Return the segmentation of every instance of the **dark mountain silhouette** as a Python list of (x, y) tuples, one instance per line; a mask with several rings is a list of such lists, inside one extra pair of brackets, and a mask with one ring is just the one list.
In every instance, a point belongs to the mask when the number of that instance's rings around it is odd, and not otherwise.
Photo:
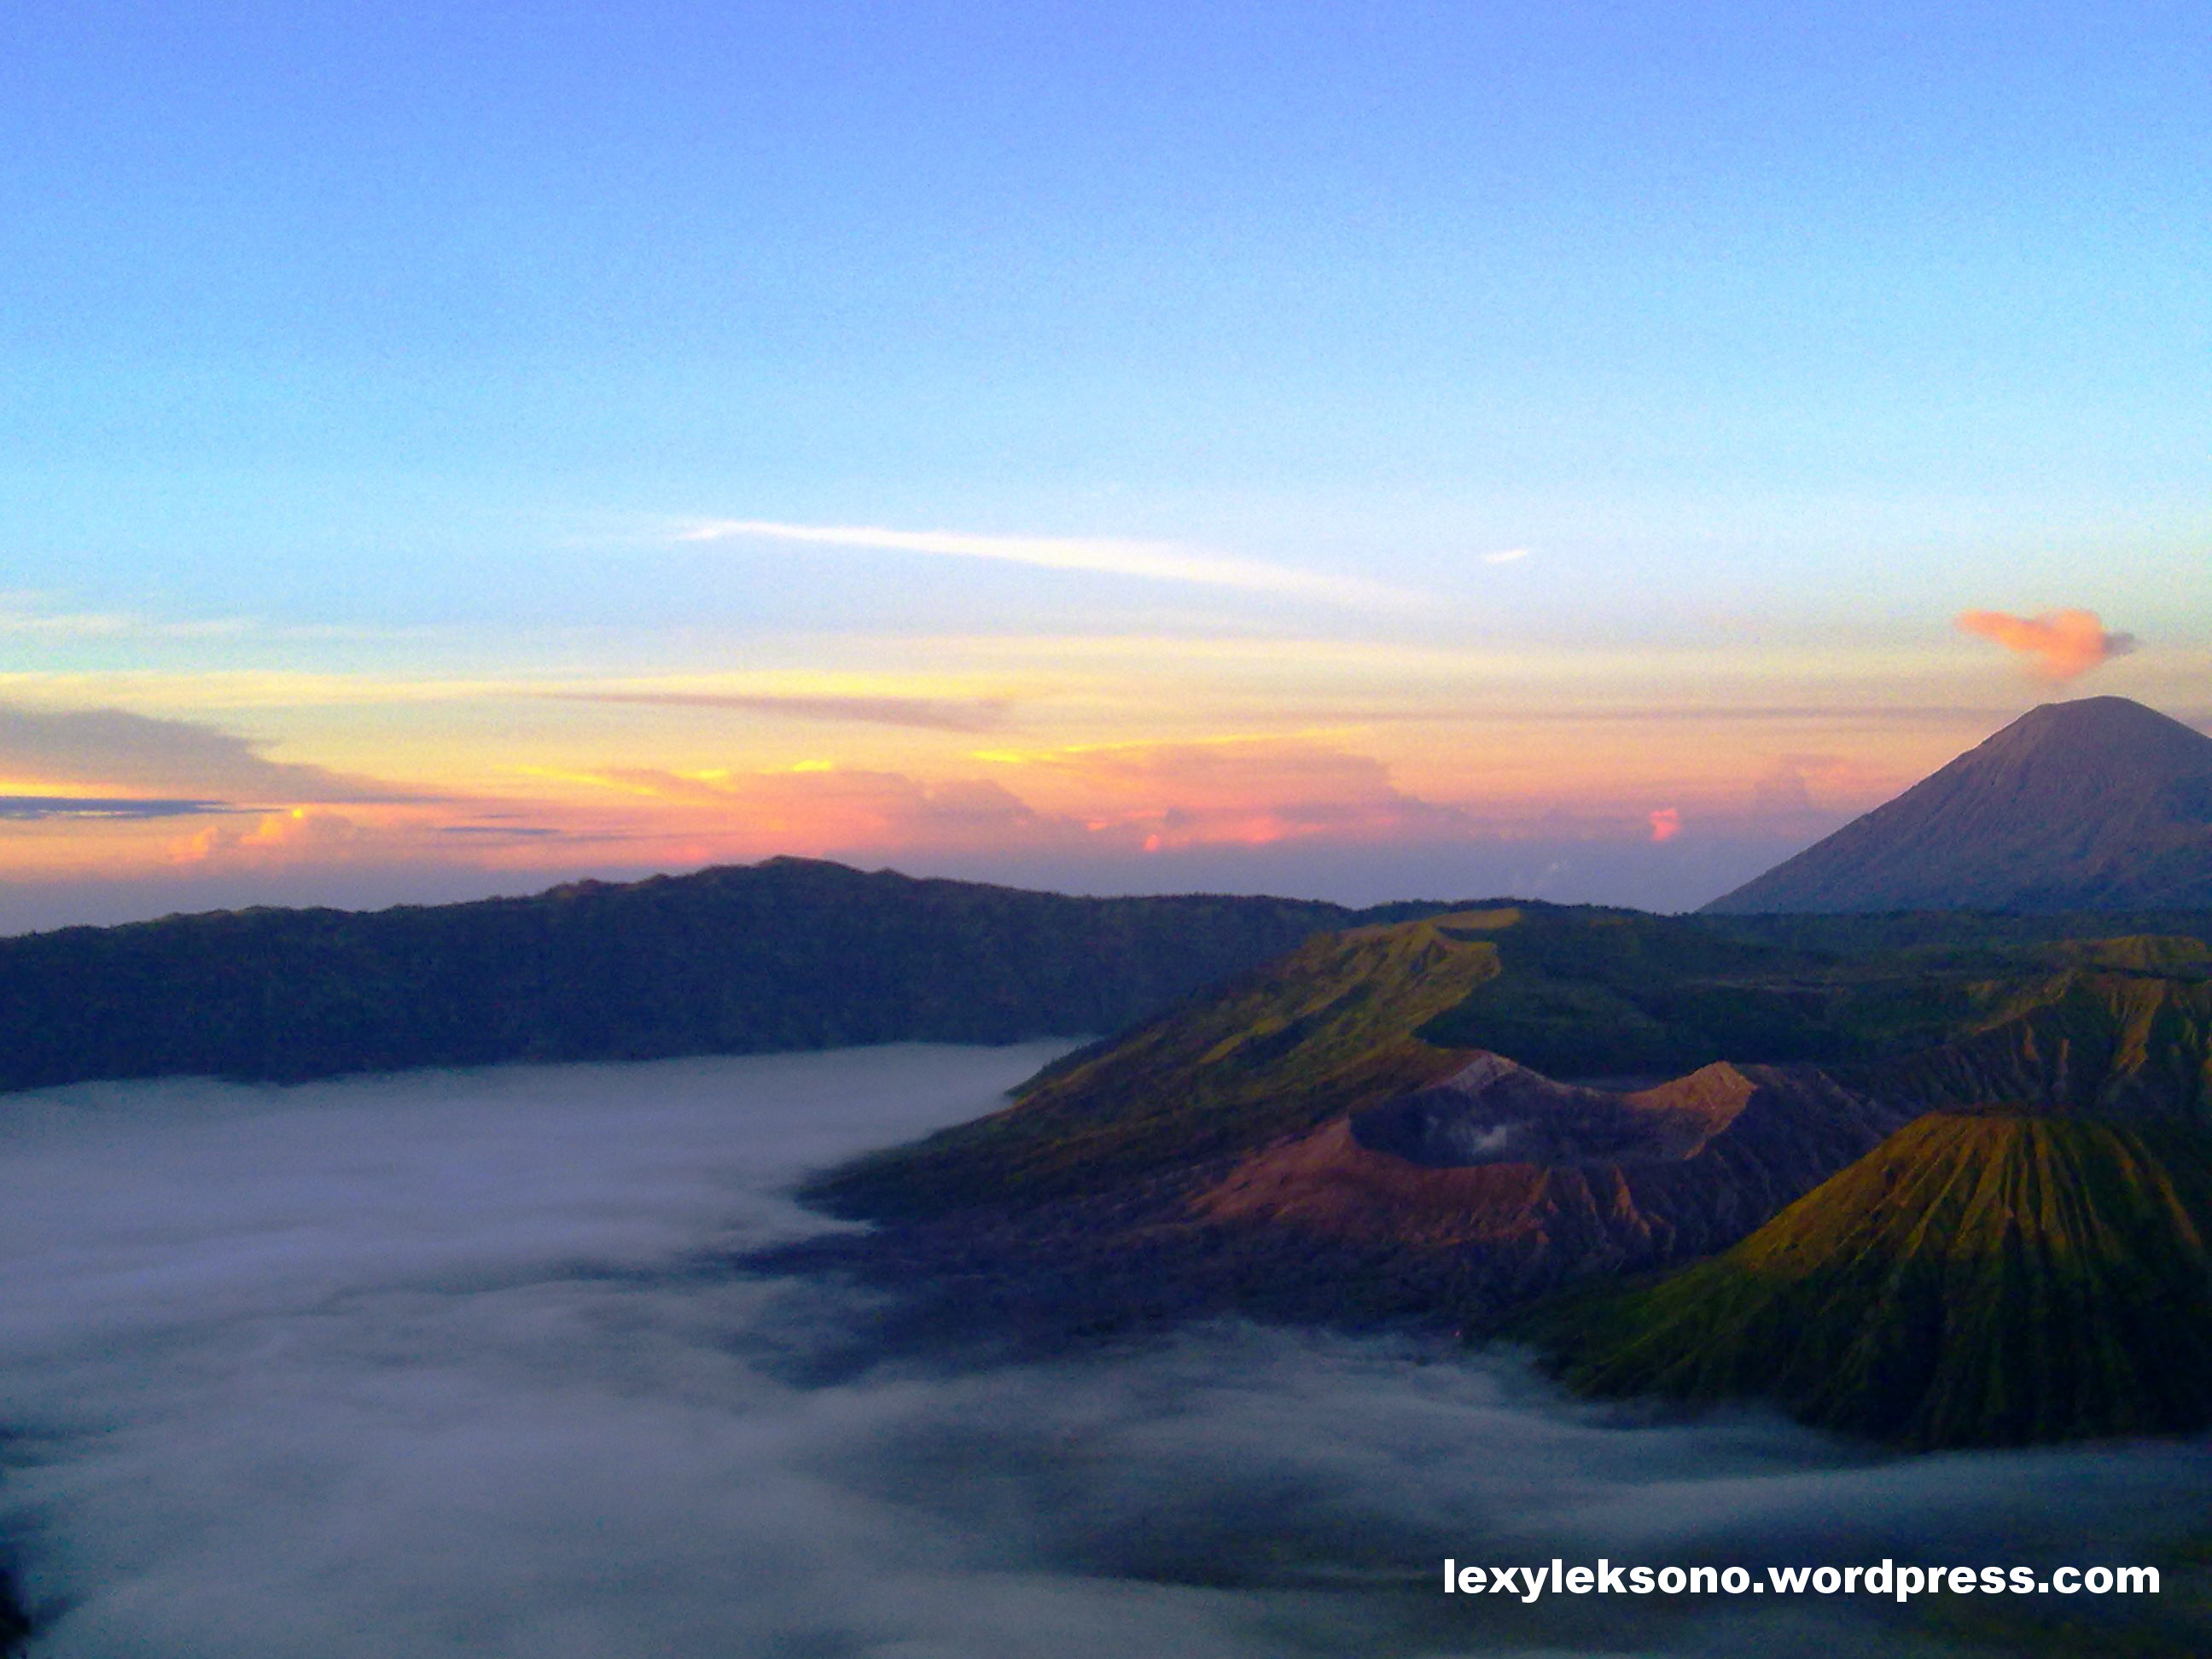
[(629, 884), (579, 883), (526, 898), (362, 912), (260, 908), (0, 939), (0, 1090), (94, 1079), (198, 1073), (276, 1080), (410, 1066), (758, 1052), (903, 1041), (994, 1042), (1116, 1030), (1359, 914), (1325, 902), (1222, 896), (1090, 899), (780, 859)]
[(2039, 706), (1898, 797), (1704, 908), (1709, 912), (1850, 912), (1957, 908), (2029, 911), (2198, 908), (2212, 906), (2212, 738), (2125, 698), (2100, 697)]

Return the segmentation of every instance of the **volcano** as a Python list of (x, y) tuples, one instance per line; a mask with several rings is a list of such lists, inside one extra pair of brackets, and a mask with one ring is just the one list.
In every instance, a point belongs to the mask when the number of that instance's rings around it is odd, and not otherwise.
[(1750, 882), (1703, 907), (1707, 913), (1857, 912), (1962, 908), (2018, 911), (2146, 910), (2212, 908), (2212, 738), (2130, 700), (2106, 696), (2039, 706), (1905, 792)]
[(1601, 1395), (1659, 1393), (1698, 1401), (1763, 1394), (1805, 1421), (1927, 1449), (2194, 1431), (2212, 1421), (2212, 1139), (2193, 1124), (2126, 1124), (2033, 1111), (1990, 1111), (1922, 1116), (1726, 1253), (1650, 1286), (1614, 1287), (1539, 1311), (1527, 1330), (1576, 1388)]

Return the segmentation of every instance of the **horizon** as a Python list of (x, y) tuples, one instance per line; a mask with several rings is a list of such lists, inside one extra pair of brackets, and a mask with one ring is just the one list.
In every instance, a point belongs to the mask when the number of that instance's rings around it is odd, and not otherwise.
[(252, 904), (439, 902), (791, 855), (1072, 893), (1262, 892), (1352, 903), (1470, 892), (1686, 911), (1781, 862), (2054, 696), (2125, 695), (2200, 729), (2212, 723), (2212, 592), (2175, 579), (2212, 545), (2200, 360), (2212, 323), (2209, 108), (2191, 76), (2212, 28), (2191, 13), (1884, 7), (1813, 21), (1730, 4), (1553, 16), (1471, 9), (910, 8), (892, 17), (678, 3), (646, 14), (449, 16), (345, 4), (290, 20), (221, 6), (168, 18), (57, 9), (0, 65), (8, 260), (0, 263), (1, 506), (0, 934)]

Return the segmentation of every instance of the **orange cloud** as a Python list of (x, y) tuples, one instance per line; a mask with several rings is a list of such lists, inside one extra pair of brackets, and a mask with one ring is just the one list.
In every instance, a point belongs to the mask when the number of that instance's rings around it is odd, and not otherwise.
[[(712, 856), (749, 857), (783, 852), (812, 854), (923, 848), (937, 850), (1029, 845), (1080, 830), (1035, 811), (1009, 791), (988, 780), (957, 780), (929, 785), (897, 773), (859, 769), (811, 768), (793, 771), (681, 773), (644, 768), (611, 769), (599, 773), (562, 775), (562, 780), (657, 803), (666, 811), (656, 822), (712, 848)], [(654, 819), (623, 832), (652, 836)]]
[(2096, 612), (2080, 609), (2068, 609), (2023, 617), (1997, 611), (1968, 611), (1954, 619), (1961, 630), (1988, 639), (2030, 659), (2029, 672), (2037, 678), (2055, 681), (2070, 680), (2113, 658), (2133, 650), (2136, 642), (2129, 634), (2106, 631)]
[(264, 815), (250, 827), (232, 822), (211, 826), (176, 844), (171, 857), (176, 863), (282, 863), (327, 860), (343, 857), (361, 836), (361, 827), (353, 819), (337, 813), (296, 807), (288, 811)]
[(1265, 738), (1193, 744), (1126, 744), (986, 755), (1013, 786), (975, 776), (926, 781), (889, 770), (813, 766), (787, 770), (680, 772), (638, 767), (536, 775), (628, 800), (623, 834), (635, 842), (678, 835), (721, 857), (753, 857), (781, 851), (832, 856), (928, 851), (1164, 851), (1199, 846), (1261, 845), (1308, 837), (1360, 842), (1448, 839), (1480, 828), (1459, 809), (1423, 799), (1395, 787), (1381, 762), (1308, 743)]
[(1142, 835), (1146, 851), (1222, 844), (1259, 845), (1316, 836), (1355, 842), (1447, 837), (1474, 827), (1460, 809), (1421, 799), (1397, 787), (1382, 761), (1299, 739), (1240, 739), (1197, 743), (1121, 744), (991, 757), (1024, 769), (1020, 776), (1033, 797), (1080, 817), (1092, 832), (1115, 829)]
[(1672, 806), (1653, 810), (1649, 815), (1651, 841), (1656, 843), (1666, 842), (1678, 835), (1682, 828), (1680, 810)]

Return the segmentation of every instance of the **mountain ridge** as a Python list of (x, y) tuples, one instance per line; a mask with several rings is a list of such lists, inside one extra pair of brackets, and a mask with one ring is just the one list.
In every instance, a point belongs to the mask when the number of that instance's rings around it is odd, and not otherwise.
[(1422, 907), (1359, 913), (1321, 902), (1205, 896), (1091, 900), (788, 858), (625, 884), (570, 883), (533, 896), (364, 912), (264, 908), (0, 938), (0, 1091), (89, 1079), (200, 1073), (269, 1081), (433, 1065), (651, 1058), (911, 1041), (997, 1042), (1116, 1030), (1327, 929)]

